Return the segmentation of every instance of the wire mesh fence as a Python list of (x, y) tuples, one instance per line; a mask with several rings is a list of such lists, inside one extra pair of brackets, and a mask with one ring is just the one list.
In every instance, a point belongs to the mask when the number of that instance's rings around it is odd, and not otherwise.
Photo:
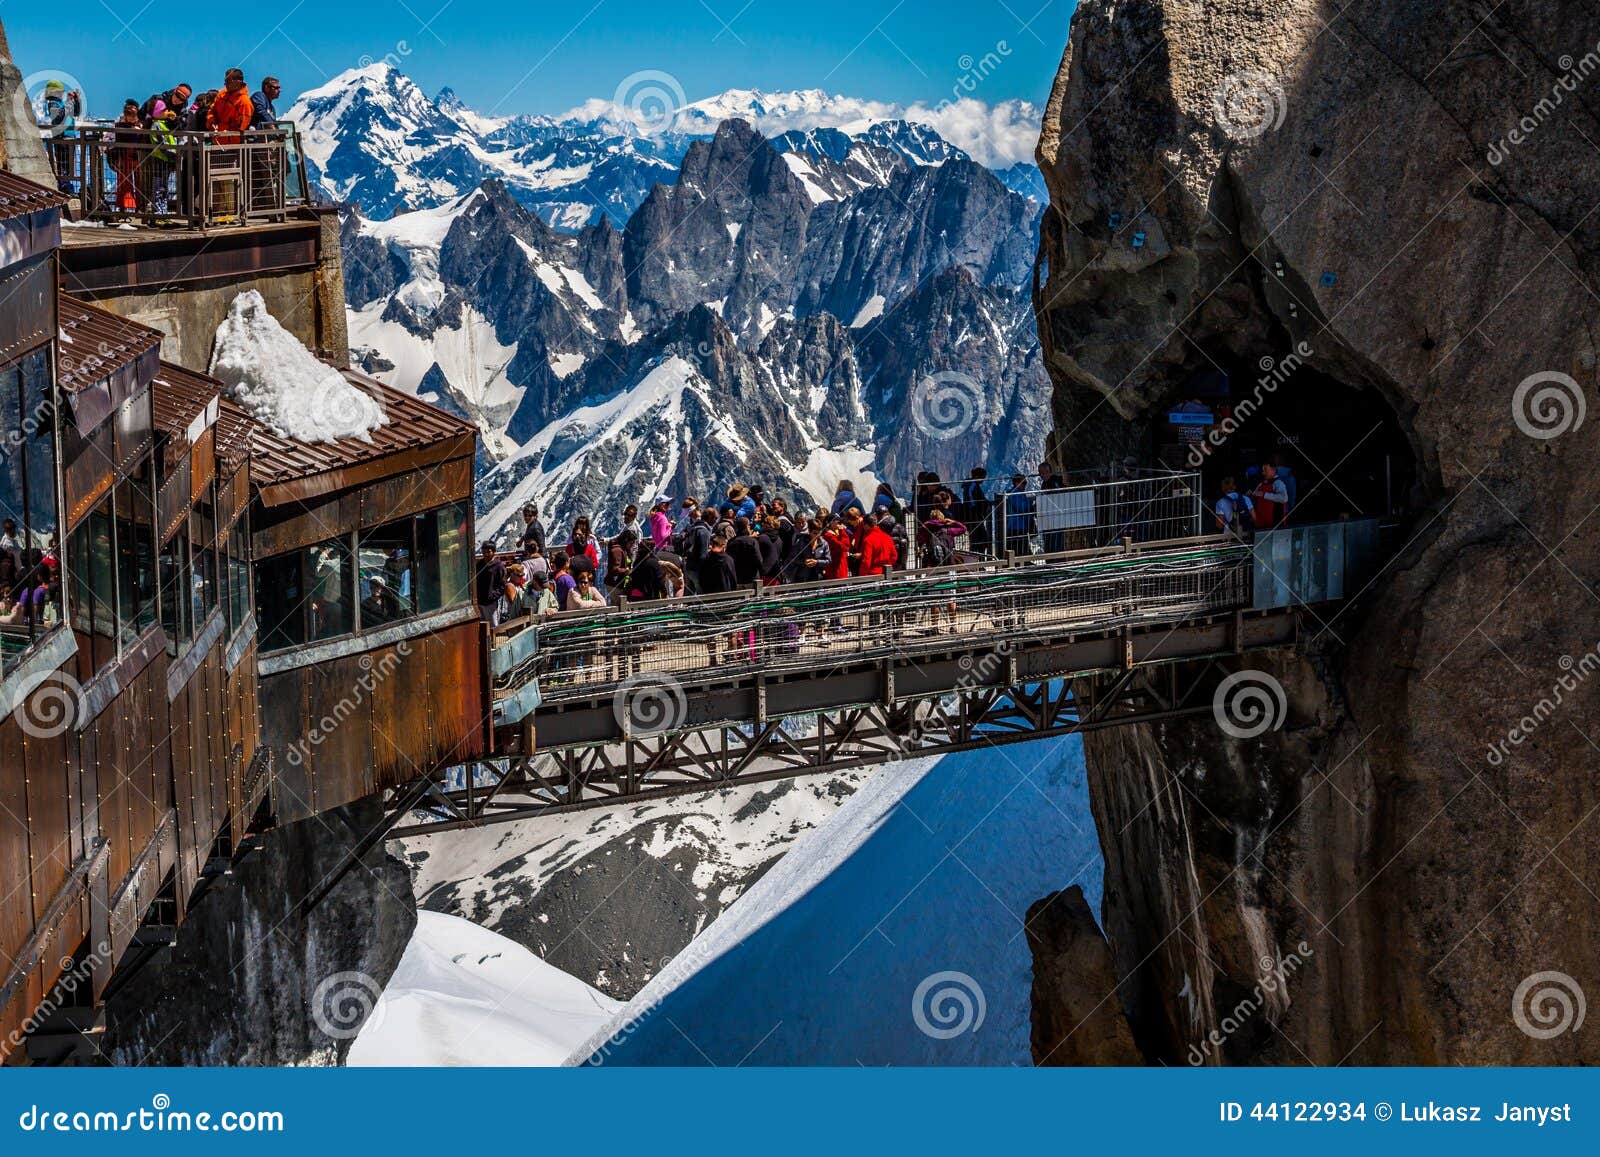
[[(941, 535), (948, 539), (951, 559), (988, 559), (1114, 546), (1126, 540), (1143, 543), (1198, 536), (1204, 532), (1200, 475), (1196, 472), (1084, 470), (1065, 475), (1048, 485), (1016, 485), (1006, 480), (966, 479), (921, 484), (916, 490), (911, 511), (917, 523), (916, 561), (919, 566), (946, 554), (934, 540)], [(936, 505), (961, 528), (956, 533), (928, 517)], [(948, 501), (938, 503), (938, 491), (948, 492)]]
[(690, 599), (668, 600), (565, 614), (528, 628), (539, 633), (531, 662), (504, 677), (500, 691), (536, 676), (544, 703), (593, 695), (604, 686), (644, 676), (667, 680), (805, 669), (948, 647), (954, 636), (1013, 644), (1068, 633), (1183, 620), (1250, 605), (1251, 555), (1249, 547), (1212, 538), (1117, 550), (1059, 554), (1031, 560), (976, 564), (872, 578), (800, 584)]

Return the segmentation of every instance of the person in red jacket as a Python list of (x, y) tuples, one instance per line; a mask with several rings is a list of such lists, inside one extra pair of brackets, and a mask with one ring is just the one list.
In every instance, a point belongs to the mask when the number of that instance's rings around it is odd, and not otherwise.
[(824, 537), (830, 549), (830, 560), (824, 575), (826, 579), (842, 579), (850, 576), (850, 555), (852, 547), (851, 536), (842, 519), (837, 516), (830, 516), (827, 521)]
[(880, 525), (864, 517), (859, 510), (852, 508), (847, 515), (853, 538), (854, 546), (852, 552), (858, 559), (857, 574), (864, 576), (884, 575), (898, 561), (899, 553), (890, 534)]

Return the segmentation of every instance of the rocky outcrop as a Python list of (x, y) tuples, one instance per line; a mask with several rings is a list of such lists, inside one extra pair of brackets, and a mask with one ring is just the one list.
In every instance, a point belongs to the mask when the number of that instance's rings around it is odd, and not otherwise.
[(54, 175), (46, 156), (22, 75), (12, 60), (3, 25), (0, 25), (0, 167), (49, 188), (57, 186)]
[(1139, 1042), (1151, 1059), (1249, 1063), (1597, 1063), (1600, 1035), (1570, 1031), (1582, 991), (1599, 994), (1600, 734), (1600, 486), (1591, 467), (1600, 445), (1595, 409), (1600, 309), (1599, 121), (1592, 91), (1600, 60), (1592, 4), (1512, 2), (1488, 11), (1441, 1), (1386, 0), (1340, 8), (1309, 0), (1118, 3), (1082, 0), (1046, 115), (1038, 155), (1049, 189), (1036, 303), (1060, 438), (1073, 461), (1147, 447), (1151, 418), (1190, 375), (1224, 361), (1249, 365), (1305, 342), (1312, 371), (1282, 385), (1285, 398), (1331, 381), (1360, 391), (1360, 406), (1399, 423), (1418, 461), (1411, 514), (1380, 577), (1352, 610), (1307, 609), (1307, 649), (1259, 666), (1286, 690), (1281, 726), (1255, 739), (1231, 739), (1210, 720), (1098, 732), (1085, 740), (1107, 867), (1103, 917)]
[(380, 801), (371, 796), (351, 806), (265, 833), (258, 848), (240, 854), (227, 874), (209, 884), (180, 927), (176, 944), (138, 971), (108, 1002), (105, 1056), (117, 1065), (281, 1065), (338, 1063), (397, 966), (417, 921), (407, 868), (379, 845), (365, 855), (309, 913), (301, 915), (296, 906), (342, 863), (350, 847), (383, 818)]
[(1118, 980), (1109, 947), (1080, 888), (1076, 885), (1035, 902), (1026, 913), (1025, 927), (1033, 962), (1033, 1008), (1038, 1010), (1032, 1021), (1031, 1048), (1035, 1065), (1057, 1067), (1089, 1065), (1137, 1065), (1143, 1063), (1117, 995)]

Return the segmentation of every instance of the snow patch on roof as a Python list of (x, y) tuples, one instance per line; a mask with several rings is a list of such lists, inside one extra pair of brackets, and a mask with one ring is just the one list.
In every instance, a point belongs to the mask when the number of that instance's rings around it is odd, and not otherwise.
[(259, 291), (248, 290), (235, 297), (226, 320), (218, 327), (209, 371), (255, 418), (281, 437), (313, 443), (352, 438), (370, 441), (370, 431), (388, 422), (379, 401), (354, 387), (338, 370), (320, 361), (270, 314)]

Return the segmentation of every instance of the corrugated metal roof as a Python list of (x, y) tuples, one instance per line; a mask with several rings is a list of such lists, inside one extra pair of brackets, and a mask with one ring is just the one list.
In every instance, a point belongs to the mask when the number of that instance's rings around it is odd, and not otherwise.
[(383, 409), (389, 421), (370, 432), (370, 441), (350, 437), (329, 443), (307, 443), (282, 438), (258, 425), (252, 441), (252, 476), (264, 487), (376, 462), (384, 457), (475, 437), (478, 429), (473, 424), (353, 370), (345, 370), (343, 375), (356, 387), (375, 399)]
[(58, 384), (68, 394), (75, 394), (111, 376), (118, 370), (159, 347), (163, 335), (158, 331), (61, 294), (59, 301)]
[(170, 434), (186, 433), (190, 426), (220, 396), (220, 383), (206, 375), (197, 374), (162, 360), (152, 386), (152, 406), (154, 423), (157, 429)]
[(59, 208), (67, 204), (68, 197), (59, 191), (44, 187), (8, 171), (0, 169), (0, 220), (6, 220), (50, 208)]
[(251, 441), (256, 425), (246, 411), (224, 395), (221, 400), (218, 418), (215, 427), (215, 450), (224, 473), (232, 473), (251, 452)]
[(222, 384), (215, 378), (163, 361), (151, 388), (155, 423), (158, 429), (174, 434), (186, 432), (193, 421), (214, 401), (218, 407), (215, 422), (215, 451), (223, 475), (231, 475), (250, 452), (251, 439), (262, 429), (243, 408), (222, 394)]

